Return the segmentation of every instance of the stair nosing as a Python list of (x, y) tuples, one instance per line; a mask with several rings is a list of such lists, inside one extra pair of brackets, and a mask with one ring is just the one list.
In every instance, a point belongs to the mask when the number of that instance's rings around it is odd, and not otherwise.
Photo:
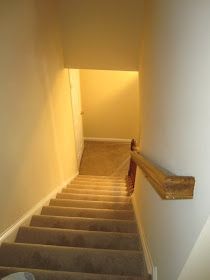
[[(72, 194), (85, 195), (104, 195), (102, 196), (107, 195), (109, 195), (113, 197), (119, 197), (119, 196), (117, 193), (114, 193), (110, 194), (112, 193), (106, 194), (108, 193), (103, 194), (99, 193), (99, 194), (98, 193), (94, 193), (86, 192), (88, 190), (82, 190), (82, 189), (77, 192), (79, 190), (73, 190), (73, 192), (71, 188), (63, 188), (61, 191), (61, 193), (68, 193)], [(124, 193), (126, 194), (124, 194), (119, 195), (122, 196), (126, 197), (130, 195), (126, 192)]]
[(88, 190), (92, 192), (96, 191), (96, 192), (100, 191), (98, 192), (108, 192), (113, 193), (111, 192), (115, 193), (119, 193), (121, 192), (123, 193), (127, 193), (127, 191), (125, 190), (109, 190), (99, 189), (101, 190), (95, 189), (83, 189), (67, 186), (69, 187), (64, 187), (63, 189), (71, 190), (80, 191), (86, 191)]
[[(79, 196), (82, 195), (86, 195), (100, 197), (104, 197), (111, 198), (115, 197), (122, 198), (129, 198), (130, 196), (131, 195), (122, 196), (118, 196), (104, 195), (98, 194), (100, 195), (96, 194), (91, 195), (93, 194), (72, 194), (75, 195)], [(60, 192), (59, 192), (58, 194), (64, 194)], [(64, 193), (67, 194), (69, 193)]]
[[(53, 232), (56, 231), (61, 231), (59, 232), (66, 231), (71, 232), (86, 233), (92, 235), (90, 234), (107, 235), (114, 235), (119, 236), (117, 235), (128, 237), (126, 236), (131, 236), (139, 238), (138, 237), (138, 233), (134, 233), (120, 232), (115, 232), (97, 231), (93, 231), (77, 229), (71, 229), (55, 228), (47, 227), (29, 226), (21, 226), (20, 229), (39, 229), (41, 231), (46, 231), (48, 230)], [(17, 243), (23, 243), (21, 242), (14, 242)]]
[(109, 249), (95, 248), (77, 247), (66, 246), (52, 245), (39, 244), (29, 243), (10, 242), (5, 242), (1, 244), (2, 248), (4, 248), (8, 246), (12, 246), (16, 247), (20, 246), (21, 247), (27, 246), (25, 247), (35, 247), (48, 248), (52, 248), (56, 250), (65, 250), (88, 251), (92, 251), (94, 254), (94, 250), (97, 254), (97, 252), (109, 252), (115, 254), (126, 254), (130, 253), (131, 254), (133, 253), (142, 255), (142, 252), (138, 250), (123, 250)]
[(98, 220), (107, 221), (112, 221), (116, 223), (116, 222), (131, 223), (136, 224), (135, 218), (134, 220), (126, 219), (125, 220), (121, 219), (111, 219), (111, 218), (109, 219), (105, 218), (83, 217), (75, 217), (61, 216), (51, 215), (48, 214), (44, 215), (33, 215), (32, 219), (34, 217), (51, 217), (67, 219), (75, 219), (92, 220), (96, 220), (94, 221)]
[[(115, 202), (109, 201), (94, 201), (88, 200), (88, 202), (92, 203), (90, 202), (96, 203), (94, 202), (101, 203), (106, 203), (111, 205), (112, 204), (119, 204), (117, 203), (122, 204), (127, 204), (132, 206), (133, 205), (129, 202), (123, 202), (115, 201), (117, 202), (113, 201)], [(50, 200), (54, 200), (69, 201), (77, 202), (79, 201), (83, 202), (87, 202), (87, 200), (81, 199), (82, 200), (78, 200), (63, 198), (53, 198)]]
[(104, 187), (126, 187), (127, 185), (126, 181), (125, 183), (117, 184), (115, 186), (115, 183), (104, 184), (103, 182), (98, 182), (100, 181), (95, 182), (85, 181), (79, 181), (81, 182), (77, 181), (77, 182), (72, 181), (67, 184), (68, 185), (78, 185), (89, 186)]
[(73, 207), (69, 206), (69, 207), (62, 206), (46, 205), (48, 206), (43, 206), (42, 210), (44, 207), (45, 209), (48, 208), (54, 208), (54, 209), (56, 208), (69, 209), (67, 210), (72, 209), (84, 211), (87, 210), (91, 210), (100, 212), (104, 211), (112, 213), (110, 212), (118, 212), (118, 213), (122, 212), (120, 213), (125, 212), (123, 213), (128, 212), (133, 214), (135, 213), (131, 210), (127, 210), (113, 209), (105, 209), (91, 208), (87, 208)]
[[(107, 203), (105, 202), (115, 203), (119, 202), (120, 203), (129, 203), (130, 201), (131, 200), (125, 201), (114, 201), (116, 200), (111, 201), (101, 200), (96, 200), (88, 199), (85, 201), (91, 202), (95, 203), (93, 202)], [(55, 199), (67, 200), (71, 200), (71, 198), (68, 198), (68, 196), (64, 197), (59, 197), (60, 195), (64, 196), (69, 194), (66, 193), (59, 193), (58, 197), (57, 195)], [(85, 199), (73, 199), (75, 201), (82, 201)]]
[[(79, 200), (70, 199), (66, 198), (53, 198), (55, 199), (51, 199), (49, 203), (49, 206), (58, 206), (56, 205), (52, 205), (51, 203), (61, 202), (68, 203), (84, 203), (85, 206), (86, 202), (95, 205), (93, 204), (98, 204), (102, 206), (104, 206), (104, 208), (94, 208), (97, 209), (102, 209), (106, 210), (110, 209), (117, 210), (121, 210), (117, 208), (113, 208), (116, 206), (117, 207), (123, 206), (128, 207), (128, 211), (129, 209), (133, 210), (132, 205), (130, 202), (121, 202), (115, 201), (117, 202), (103, 201), (94, 201), (88, 200), (88, 201), (83, 199)], [(105, 208), (109, 206), (107, 205), (114, 207), (112, 208)], [(70, 206), (63, 206), (66, 207), (72, 207)], [(121, 209), (123, 210), (127, 210), (126, 207), (125, 209)], [(83, 207), (81, 208), (85, 208), (87, 207)], [(89, 208), (88, 206), (87, 208)]]

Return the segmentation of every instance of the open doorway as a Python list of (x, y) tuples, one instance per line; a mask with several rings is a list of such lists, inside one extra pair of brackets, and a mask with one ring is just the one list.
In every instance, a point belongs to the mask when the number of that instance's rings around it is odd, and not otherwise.
[[(71, 96), (72, 100), (75, 129), (75, 137), (78, 161), (80, 165), (80, 174), (110, 175), (126, 175), (130, 158), (129, 149), (131, 138), (139, 139), (139, 95), (138, 72), (134, 71), (91, 70), (83, 70), (70, 69)], [(80, 161), (83, 153), (82, 162)]]
[(81, 158), (83, 153), (84, 147), (83, 125), (82, 114), (83, 114), (82, 109), (81, 99), (80, 80), (80, 70), (76, 69), (69, 69), (69, 78), (70, 84), (71, 98), (73, 115), (73, 119), (75, 136), (75, 142), (78, 166), (80, 166)]

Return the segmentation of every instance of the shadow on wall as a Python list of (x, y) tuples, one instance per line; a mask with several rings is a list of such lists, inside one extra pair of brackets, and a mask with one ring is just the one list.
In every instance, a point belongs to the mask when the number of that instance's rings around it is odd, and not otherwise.
[[(1, 189), (0, 204), (0, 212), (8, 214), (1, 217), (0, 232), (12, 224), (22, 215), (62, 182), (75, 172), (74, 161), (74, 138), (72, 127), (70, 96), (67, 70), (63, 70), (63, 61), (61, 48), (59, 40), (59, 34), (55, 17), (55, 8), (50, 1), (23, 1), (13, 2), (12, 7), (9, 1), (0, 1), (0, 30), (2, 43), (0, 47), (1, 70), (0, 77), (0, 105), (1, 117), (0, 122), (1, 136), (0, 156), (1, 173), (0, 182)], [(68, 165), (72, 159), (72, 166)]]

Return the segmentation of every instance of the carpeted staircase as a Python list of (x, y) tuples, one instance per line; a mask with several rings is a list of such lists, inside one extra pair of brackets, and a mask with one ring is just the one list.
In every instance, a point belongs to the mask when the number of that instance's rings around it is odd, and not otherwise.
[(57, 194), (56, 199), (51, 199), (49, 206), (43, 207), (41, 214), (33, 216), (31, 220), (30, 226), (21, 226), (14, 243), (2, 243), (0, 250), (0, 278), (13, 272), (24, 271), (32, 272), (35, 276), (37, 280), (145, 280), (149, 279), (146, 271), (143, 253), (140, 243), (130, 197), (127, 191), (125, 179), (118, 177), (93, 176), (79, 175), (73, 182)]

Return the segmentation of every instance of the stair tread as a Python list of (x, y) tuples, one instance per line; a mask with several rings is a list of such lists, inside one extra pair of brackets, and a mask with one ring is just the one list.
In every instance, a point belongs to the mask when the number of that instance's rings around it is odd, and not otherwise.
[(139, 250), (138, 241), (138, 233), (126, 233), (95, 231), (79, 230), (63, 229), (59, 229), (44, 227), (22, 226), (19, 230), (17, 235), (16, 242), (21, 243), (31, 243), (51, 245), (66, 246), (74, 247), (95, 248), (129, 250), (127, 249), (135, 250)]
[(98, 218), (82, 217), (62, 217), (54, 215), (35, 215), (32, 217), (38, 217), (45, 218), (50, 217), (60, 219), (64, 219), (75, 220), (92, 221), (98, 222), (103, 221), (107, 222), (128, 224), (130, 223), (131, 224), (136, 224), (135, 220), (129, 220), (114, 219)]
[(110, 209), (104, 209), (88, 208), (83, 208), (73, 207), (69, 207), (53, 206), (45, 206), (42, 208), (50, 208), (57, 209), (57, 208), (61, 209), (70, 210), (70, 209), (75, 210), (88, 211), (101, 212), (118, 213), (129, 213), (133, 214), (134, 212), (131, 210), (126, 210)]
[(128, 192), (127, 191), (107, 190), (95, 190), (85, 189), (81, 189), (73, 187), (62, 188), (62, 192), (70, 193), (83, 194), (103, 195), (120, 196), (128, 196)]
[(86, 177), (91, 178), (116, 178), (122, 179), (126, 178), (123, 176), (119, 176), (105, 175), (98, 175), (84, 174), (80, 174), (76, 177), (79, 178), (81, 177), (82, 178)]
[(97, 181), (97, 182), (78, 181), (74, 181), (69, 184), (66, 185), (71, 186), (71, 185), (78, 186), (90, 186), (90, 187), (92, 186), (97, 187), (102, 189), (107, 187), (110, 188), (108, 187), (120, 188), (124, 188), (128, 185), (125, 183), (102, 183)]
[(121, 256), (129, 256), (127, 255), (133, 256), (131, 255), (137, 256), (142, 255), (142, 251), (141, 253), (138, 249), (134, 250), (122, 250), (106, 249), (86, 248), (82, 248), (63, 246), (48, 245), (40, 244), (32, 244), (28, 243), (26, 244), (15, 242), (5, 242), (1, 244), (0, 251), (0, 253), (2, 249), (9, 247), (21, 248), (25, 248), (25, 247), (29, 249), (32, 248), (48, 249), (62, 252), (60, 251), (73, 252), (71, 251), (78, 252), (84, 252), (82, 251), (94, 253), (98, 255), (103, 254), (101, 253), (106, 254), (110, 256), (115, 255), (120, 257)]
[(113, 182), (109, 181), (111, 182), (105, 181), (107, 182), (95, 180), (90, 181), (92, 180), (79, 180), (77, 181), (73, 181), (70, 183), (66, 185), (72, 185), (89, 186), (93, 186), (101, 188), (106, 188), (107, 186), (107, 188), (111, 187), (124, 188), (127, 186), (127, 182)]
[(83, 208), (70, 207), (52, 206), (44, 206), (42, 209), (41, 213), (42, 215), (49, 214), (54, 214), (58, 216), (69, 216), (73, 217), (77, 216), (82, 217), (97, 217), (106, 218), (125, 219), (134, 219), (134, 212), (129, 210), (121, 210), (103, 209)]
[(130, 238), (137, 237), (138, 237), (138, 233), (130, 233), (116, 232), (112, 232), (96, 231), (80, 230), (66, 229), (54, 228), (44, 227), (40, 228), (35, 226), (21, 226), (20, 228), (24, 229), (33, 230), (37, 230), (44, 231), (46, 230), (54, 232), (60, 232), (77, 233), (82, 233), (90, 235), (100, 235), (115, 236), (132, 237)]
[(32, 268), (37, 268), (59, 270), (94, 273), (128, 275), (141, 276), (146, 275), (142, 265), (144, 261), (143, 255), (140, 251), (134, 250), (117, 250), (103, 249), (85, 248), (65, 247), (49, 245), (13, 243), (3, 243), (0, 249), (0, 266), (16, 266), (21, 267), (25, 265)]
[(81, 188), (79, 187), (87, 187), (87, 189), (92, 190), (91, 188), (93, 187), (97, 188), (94, 190), (101, 191), (111, 191), (115, 192), (126, 191), (127, 189), (127, 187), (125, 186), (121, 187), (117, 186), (107, 186), (95, 185), (75, 184), (71, 184), (66, 186), (68, 187), (66, 188), (73, 188), (78, 190), (79, 189)]
[(32, 217), (31, 224), (33, 226), (38, 226), (42, 227), (43, 225), (46, 226), (54, 228), (63, 228), (80, 229), (84, 229), (92, 231), (96, 231), (100, 230), (108, 232), (116, 232), (114, 231), (123, 232), (137, 232), (137, 228), (136, 223), (134, 220), (127, 220), (113, 219), (95, 218), (73, 217), (69, 217), (50, 215), (35, 215)]
[(69, 184), (65, 186), (68, 188), (75, 188), (80, 189), (97, 190), (108, 190), (113, 191), (111, 190), (116, 191), (127, 191), (127, 186), (105, 186), (101, 187), (100, 185), (96, 185), (92, 184), (93, 185), (79, 184)]
[(22, 268), (14, 267), (6, 267), (0, 266), (0, 277), (4, 277), (10, 273), (26, 271), (34, 274), (36, 280), (147, 280), (147, 278), (132, 276), (127, 276), (100, 274), (85, 273), (79, 272), (71, 272), (61, 271), (47, 270), (35, 269), (23, 267)]
[(126, 224), (130, 223), (132, 224), (136, 224), (135, 220), (113, 219), (99, 218), (83, 217), (62, 217), (54, 215), (35, 215), (32, 217), (42, 217), (40, 218), (52, 217), (60, 219), (64, 219), (68, 220), (66, 219), (73, 220), (79, 220), (77, 219), (87, 221), (87, 220), (91, 221), (95, 221), (98, 222), (103, 221), (117, 223), (121, 223)]
[(57, 198), (63, 198), (61, 197), (72, 198), (82, 200), (82, 199), (94, 201), (108, 201), (113, 202), (117, 201), (122, 202), (129, 202), (131, 200), (130, 197), (131, 196), (119, 196), (101, 195), (96, 195), (84, 194), (80, 194), (62, 193), (58, 193), (57, 196)]
[(62, 206), (62, 205), (75, 207), (73, 206), (80, 205), (78, 206), (84, 208), (88, 207), (87, 208), (104, 209), (120, 209), (124, 210), (129, 209), (127, 210), (132, 209), (132, 204), (129, 202), (116, 202), (104, 201), (106, 202), (96, 201), (78, 200), (68, 199), (62, 198), (64, 199), (60, 199), (56, 198), (58, 199), (51, 199), (50, 201), (50, 205)]
[[(105, 194), (91, 194), (89, 195), (88, 193), (88, 196), (93, 196), (97, 197), (102, 198), (106, 197), (112, 199), (113, 197), (116, 198), (116, 196)], [(125, 195), (117, 195), (117, 198), (121, 199), (120, 198), (124, 199), (125, 198), (129, 198), (129, 194)], [(73, 194), (76, 195), (82, 195), (80, 196), (85, 195), (87, 194), (85, 194)]]

